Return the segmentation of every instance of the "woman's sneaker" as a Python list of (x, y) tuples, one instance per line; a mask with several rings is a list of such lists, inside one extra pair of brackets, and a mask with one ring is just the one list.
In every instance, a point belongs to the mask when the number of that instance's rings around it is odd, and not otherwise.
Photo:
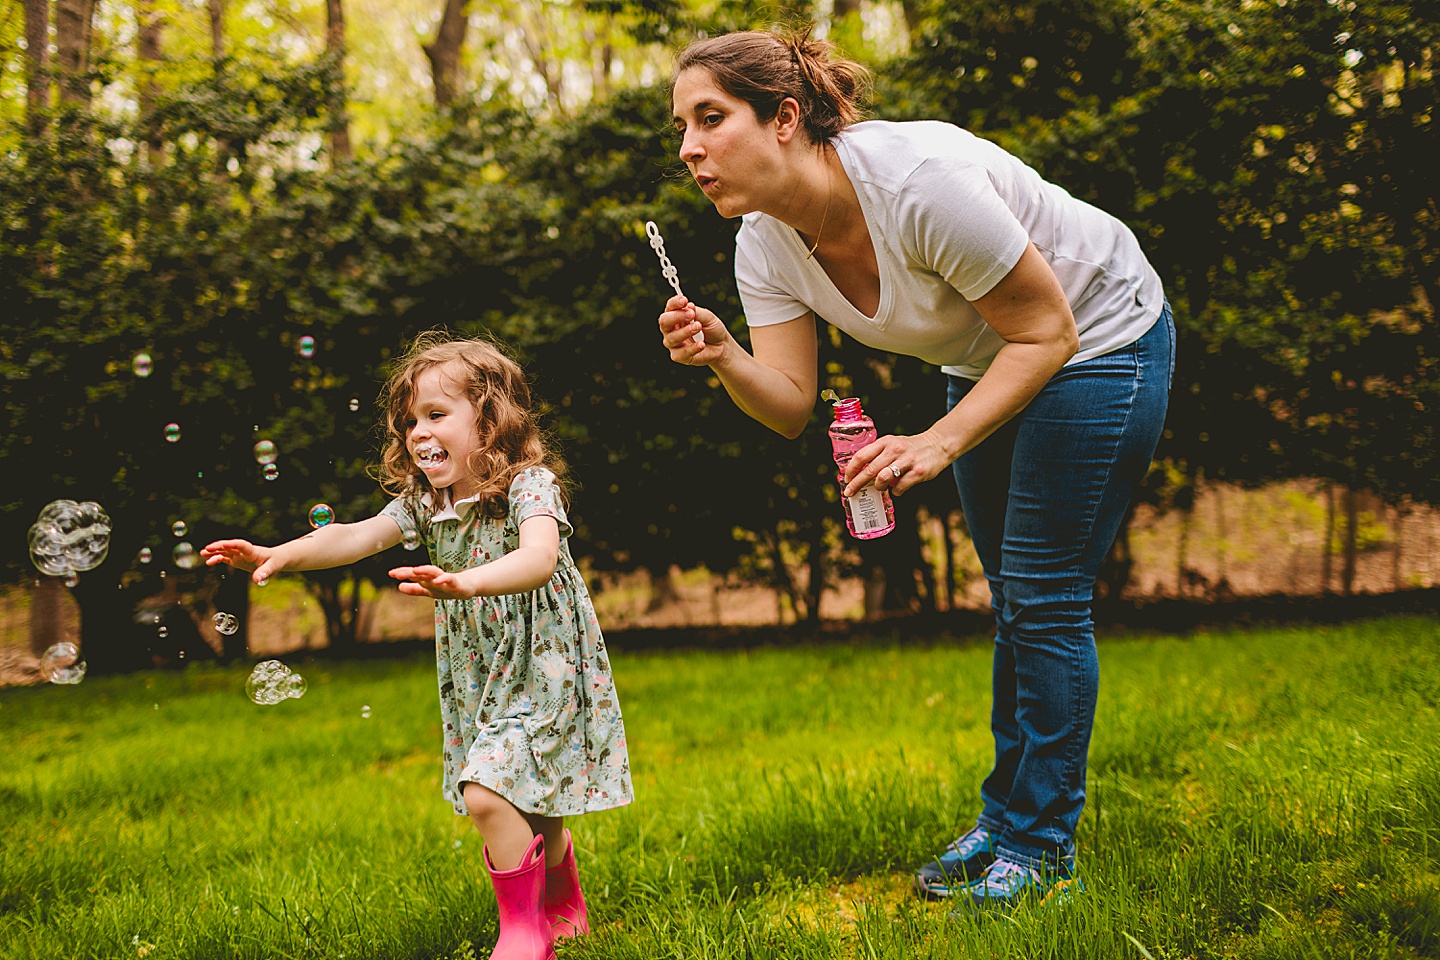
[(996, 859), (982, 877), (968, 886), (966, 890), (972, 903), (985, 908), (1008, 908), (1032, 898), (1043, 904), (1062, 904), (1072, 896), (1085, 891), (1080, 878), (1065, 871), (1059, 875), (1048, 874), (1001, 857)]
[(920, 869), (916, 876), (916, 892), (925, 899), (944, 899), (964, 892), (969, 885), (977, 882), (996, 859), (993, 835), (984, 827), (978, 825), (969, 832), (952, 842), (938, 858)]

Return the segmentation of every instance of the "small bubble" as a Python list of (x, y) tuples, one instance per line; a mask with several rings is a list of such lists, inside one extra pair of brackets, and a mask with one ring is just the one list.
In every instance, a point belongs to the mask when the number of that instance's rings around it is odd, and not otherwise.
[(316, 347), (314, 336), (305, 335), (300, 337), (297, 343), (297, 351), (302, 358), (310, 359), (314, 355)]
[(463, 844), (462, 840), (456, 839), (452, 844), (452, 849), (458, 849), (462, 848)]
[(300, 674), (292, 674), (285, 679), (282, 689), (284, 696), (297, 699), (303, 696), (307, 689), (307, 684), (305, 680)]
[(403, 543), (404, 549), (412, 551), (419, 549), (421, 544), (418, 534), (410, 533), (405, 536)]
[(313, 506), (309, 512), (308, 519), (311, 526), (316, 529), (327, 525), (334, 521), (335, 517), (333, 509), (327, 504), (321, 503)]
[(268, 582), (268, 577), (262, 577), (255, 581), (256, 585), (261, 587), (265, 586)]
[(367, 705), (363, 705), (360, 712), (363, 719), (369, 719), (371, 715), (371, 708), (367, 703)]
[(168, 636), (168, 626), (160, 625), (157, 630), (157, 634), (160, 638), (164, 638)]
[(360, 402), (358, 398), (351, 398), (348, 405), (351, 412), (357, 412), (360, 406)]
[(265, 465), (262, 472), (263, 476), (266, 481), (274, 481), (279, 475), (279, 467), (272, 463)]
[(273, 464), (278, 457), (278, 452), (275, 444), (269, 440), (260, 440), (254, 444), (253, 451), (254, 457), (257, 463), (264, 465)]
[(172, 553), (173, 563), (178, 567), (185, 570), (196, 569), (200, 564), (200, 558), (193, 545), (187, 541), (183, 541), (175, 545)]
[(216, 612), (212, 619), (213, 624), (217, 632), (223, 635), (228, 636), (235, 634), (238, 630), (239, 626), (238, 619), (235, 615), (224, 612)]
[(144, 378), (148, 377), (152, 371), (152, 359), (148, 353), (140, 352), (135, 355), (132, 361), (132, 367), (134, 372), (137, 377)]
[(182, 519), (172, 524), (172, 532), (175, 537), (183, 537), (186, 533), (188, 528), (186, 524)]
[(167, 572), (162, 569), (159, 573), (159, 577), (163, 580), (167, 577)]
[(73, 588), (78, 585), (79, 579), (77, 574), (71, 573), (65, 578), (64, 583), (66, 587)]
[(178, 651), (178, 658), (182, 660), (186, 659), (186, 651), (182, 649)]
[(166, 425), (164, 429), (164, 436), (167, 441), (171, 443), (179, 442), (181, 435), (181, 429), (178, 423), (172, 422)]

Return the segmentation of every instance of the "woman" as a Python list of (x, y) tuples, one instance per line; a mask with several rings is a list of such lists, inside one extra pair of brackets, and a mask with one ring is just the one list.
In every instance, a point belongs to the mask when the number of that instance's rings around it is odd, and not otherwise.
[(747, 31), (696, 42), (680, 53), (671, 90), (681, 158), (722, 216), (742, 218), (734, 266), (754, 352), (747, 352), (712, 312), (676, 295), (658, 320), (664, 344), (675, 362), (709, 367), (743, 411), (789, 438), (798, 437), (812, 414), (817, 392), (817, 315), (872, 347), (940, 364), (948, 379), (948, 412), (922, 434), (882, 437), (852, 458), (845, 471), (846, 497), (873, 483), (897, 496), (951, 468), (991, 593), (997, 624), (993, 672), (994, 768), (982, 785), (978, 823), (917, 874), (917, 890), (926, 897), (962, 896), (989, 906), (1076, 889), (1074, 833), (1084, 802), (1086, 760), (1099, 681), (1090, 609), (1095, 578), (1161, 434), (1173, 364), (1173, 327), (1160, 280), (1124, 224), (1056, 187), (1000, 148), (949, 124), (856, 122), (865, 72), (822, 42)]

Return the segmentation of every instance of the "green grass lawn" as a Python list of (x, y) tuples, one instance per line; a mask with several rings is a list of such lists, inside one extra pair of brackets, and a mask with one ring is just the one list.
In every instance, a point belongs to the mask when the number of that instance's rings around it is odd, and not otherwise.
[[(973, 820), (988, 759), (988, 647), (919, 644), (615, 656), (639, 799), (630, 808), (572, 821), (595, 935), (561, 949), (562, 958), (854, 957), (1265, 958), (1440, 956), (1440, 622), (1399, 619), (1357, 625), (1227, 632), (1180, 638), (1122, 637), (1101, 641), (1102, 689), (1079, 847), (1088, 894), (1064, 906), (985, 915), (918, 902), (909, 893), (909, 873)], [(78, 686), (0, 690), (0, 957), (485, 958), (497, 929), (478, 836), (439, 796), (439, 736), (433, 663), (416, 661), (298, 665), (310, 684), (305, 698), (262, 708), (244, 698), (245, 667), (89, 680)]]

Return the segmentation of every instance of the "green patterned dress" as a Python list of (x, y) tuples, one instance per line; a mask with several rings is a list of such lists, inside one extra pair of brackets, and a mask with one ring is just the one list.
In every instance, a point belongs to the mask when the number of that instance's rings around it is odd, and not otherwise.
[(435, 602), (436, 651), (443, 732), (443, 795), (464, 815), (463, 784), (473, 782), (491, 788), (523, 812), (555, 817), (576, 815), (622, 806), (633, 799), (625, 734), (603, 638), (588, 591), (568, 549), (569, 525), (554, 474), (539, 467), (520, 472), (509, 488), (509, 515), (503, 520), (490, 518), (465, 499), (433, 510), (430, 496), (394, 499), (381, 513), (397, 522), (407, 542), (422, 541), (432, 563), (451, 573), (488, 563), (517, 548), (520, 523), (533, 516), (552, 516), (562, 536), (555, 573), (546, 585), (529, 593)]

